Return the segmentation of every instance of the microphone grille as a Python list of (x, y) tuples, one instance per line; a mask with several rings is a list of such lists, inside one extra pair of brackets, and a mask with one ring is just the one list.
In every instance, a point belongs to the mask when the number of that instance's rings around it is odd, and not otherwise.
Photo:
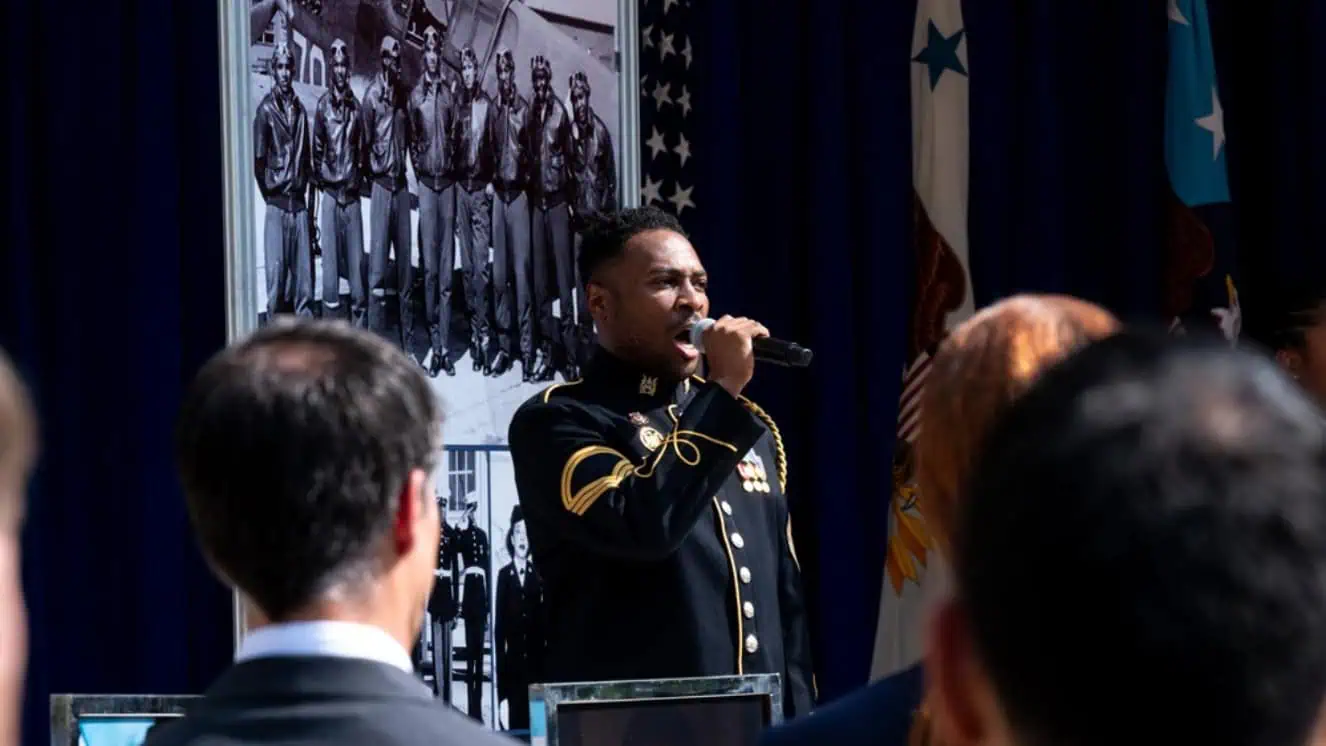
[(703, 337), (703, 333), (709, 328), (713, 326), (716, 322), (710, 318), (704, 318), (693, 323), (690, 329), (689, 339), (692, 345), (700, 352), (704, 352)]

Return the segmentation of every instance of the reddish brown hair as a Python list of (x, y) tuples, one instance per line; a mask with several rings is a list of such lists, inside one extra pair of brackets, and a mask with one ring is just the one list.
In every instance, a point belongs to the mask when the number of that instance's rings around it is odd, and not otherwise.
[(29, 471), (36, 454), (36, 421), (26, 389), (4, 352), (0, 350), (0, 531), (16, 531), (23, 512), (23, 496)]
[(1118, 320), (1101, 307), (1072, 297), (1052, 295), (1016, 295), (985, 308), (952, 331), (935, 352), (922, 396), (921, 426), (916, 445), (917, 480), (922, 512), (932, 533), (947, 553), (961, 488), (986, 433), (1000, 414), (1029, 387), (1040, 372), (1092, 341), (1109, 336), (1120, 328)]

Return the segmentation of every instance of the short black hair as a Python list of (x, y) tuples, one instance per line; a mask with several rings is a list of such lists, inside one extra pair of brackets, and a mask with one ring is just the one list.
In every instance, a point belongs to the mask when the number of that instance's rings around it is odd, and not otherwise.
[(1262, 297), (1263, 302), (1255, 303), (1249, 310), (1247, 324), (1249, 339), (1272, 353), (1282, 350), (1301, 349), (1305, 346), (1304, 330), (1326, 318), (1326, 280), (1314, 273), (1306, 273), (1302, 276), (1277, 284), (1273, 291), (1265, 293)]
[(1238, 746), (1303, 746), (1326, 700), (1326, 430), (1307, 397), (1268, 360), (1213, 337), (1168, 338), (1157, 332), (1125, 332), (1092, 345), (1046, 373), (994, 428), (969, 482), (954, 555), (958, 602), (968, 616), (977, 653), (1022, 744), (1069, 746), (1192, 743)]
[(641, 207), (630, 208), (604, 213), (597, 213), (584, 216), (578, 268), (582, 282), (588, 284), (600, 267), (621, 255), (629, 241), (637, 235), (652, 230), (667, 230), (686, 236), (685, 231), (676, 217), (657, 207), (649, 205)]
[(297, 611), (337, 584), (363, 580), (377, 570), (371, 563), (394, 518), (398, 499), (412, 469), (431, 472), (439, 442), (441, 415), (428, 383), (416, 364), (389, 342), (342, 322), (282, 319), (217, 354), (202, 368), (185, 396), (176, 434), (177, 461), (193, 527), (202, 549), (215, 568), (275, 622)]

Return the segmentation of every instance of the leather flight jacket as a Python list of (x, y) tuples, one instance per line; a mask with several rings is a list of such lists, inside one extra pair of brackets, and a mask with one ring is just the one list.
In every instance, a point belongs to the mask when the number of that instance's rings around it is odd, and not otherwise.
[(575, 187), (575, 199), (573, 203), (578, 218), (596, 213), (608, 212), (616, 209), (616, 179), (615, 156), (610, 132), (600, 118), (591, 111), (588, 126), (582, 128), (575, 143), (573, 167)]
[(496, 100), (491, 123), (495, 153), (494, 186), (504, 202), (509, 203), (527, 189), (530, 167), (530, 108), (525, 99), (517, 94), (509, 106), (500, 97)]
[(456, 112), (449, 82), (442, 75), (436, 80), (430, 80), (424, 75), (411, 94), (409, 104), (411, 150), (416, 178), (422, 184), (435, 191), (440, 191), (451, 185), (454, 179), (454, 157), (453, 152), (456, 121)]
[(315, 186), (336, 198), (337, 204), (346, 205), (359, 197), (359, 188), (362, 177), (363, 129), (359, 102), (349, 90), (343, 99), (332, 89), (319, 99), (314, 119), (312, 144)]
[(307, 113), (295, 94), (283, 103), (278, 93), (270, 92), (260, 103), (254, 120), (255, 166), (260, 192), (267, 203), (293, 211), (304, 206), (312, 163), (309, 146), (309, 126)]
[(461, 101), (457, 108), (457, 118), (455, 144), (456, 166), (456, 178), (469, 193), (485, 188), (493, 179), (494, 146), (490, 119), (494, 114), (492, 101), (480, 91), (472, 95), (463, 91)]
[(398, 85), (388, 85), (382, 75), (377, 75), (366, 91), (362, 107), (365, 127), (367, 178), (393, 191), (404, 187), (406, 183), (406, 167), (409, 127), (405, 96)]
[(544, 210), (568, 202), (571, 172), (570, 160), (573, 149), (570, 117), (563, 105), (554, 97), (550, 97), (546, 105), (540, 107), (536, 104), (533, 109), (532, 125), (534, 129), (534, 172), (530, 189), (534, 204)]

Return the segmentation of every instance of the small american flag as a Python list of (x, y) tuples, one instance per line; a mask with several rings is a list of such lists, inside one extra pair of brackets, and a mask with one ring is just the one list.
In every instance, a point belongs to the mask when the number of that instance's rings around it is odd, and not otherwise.
[(641, 41), (639, 70), (641, 96), (640, 116), (642, 144), (640, 205), (654, 204), (676, 215), (689, 230), (696, 211), (694, 154), (691, 150), (691, 134), (694, 121), (691, 98), (693, 90), (693, 52), (689, 35), (693, 0), (642, 0), (640, 8)]

